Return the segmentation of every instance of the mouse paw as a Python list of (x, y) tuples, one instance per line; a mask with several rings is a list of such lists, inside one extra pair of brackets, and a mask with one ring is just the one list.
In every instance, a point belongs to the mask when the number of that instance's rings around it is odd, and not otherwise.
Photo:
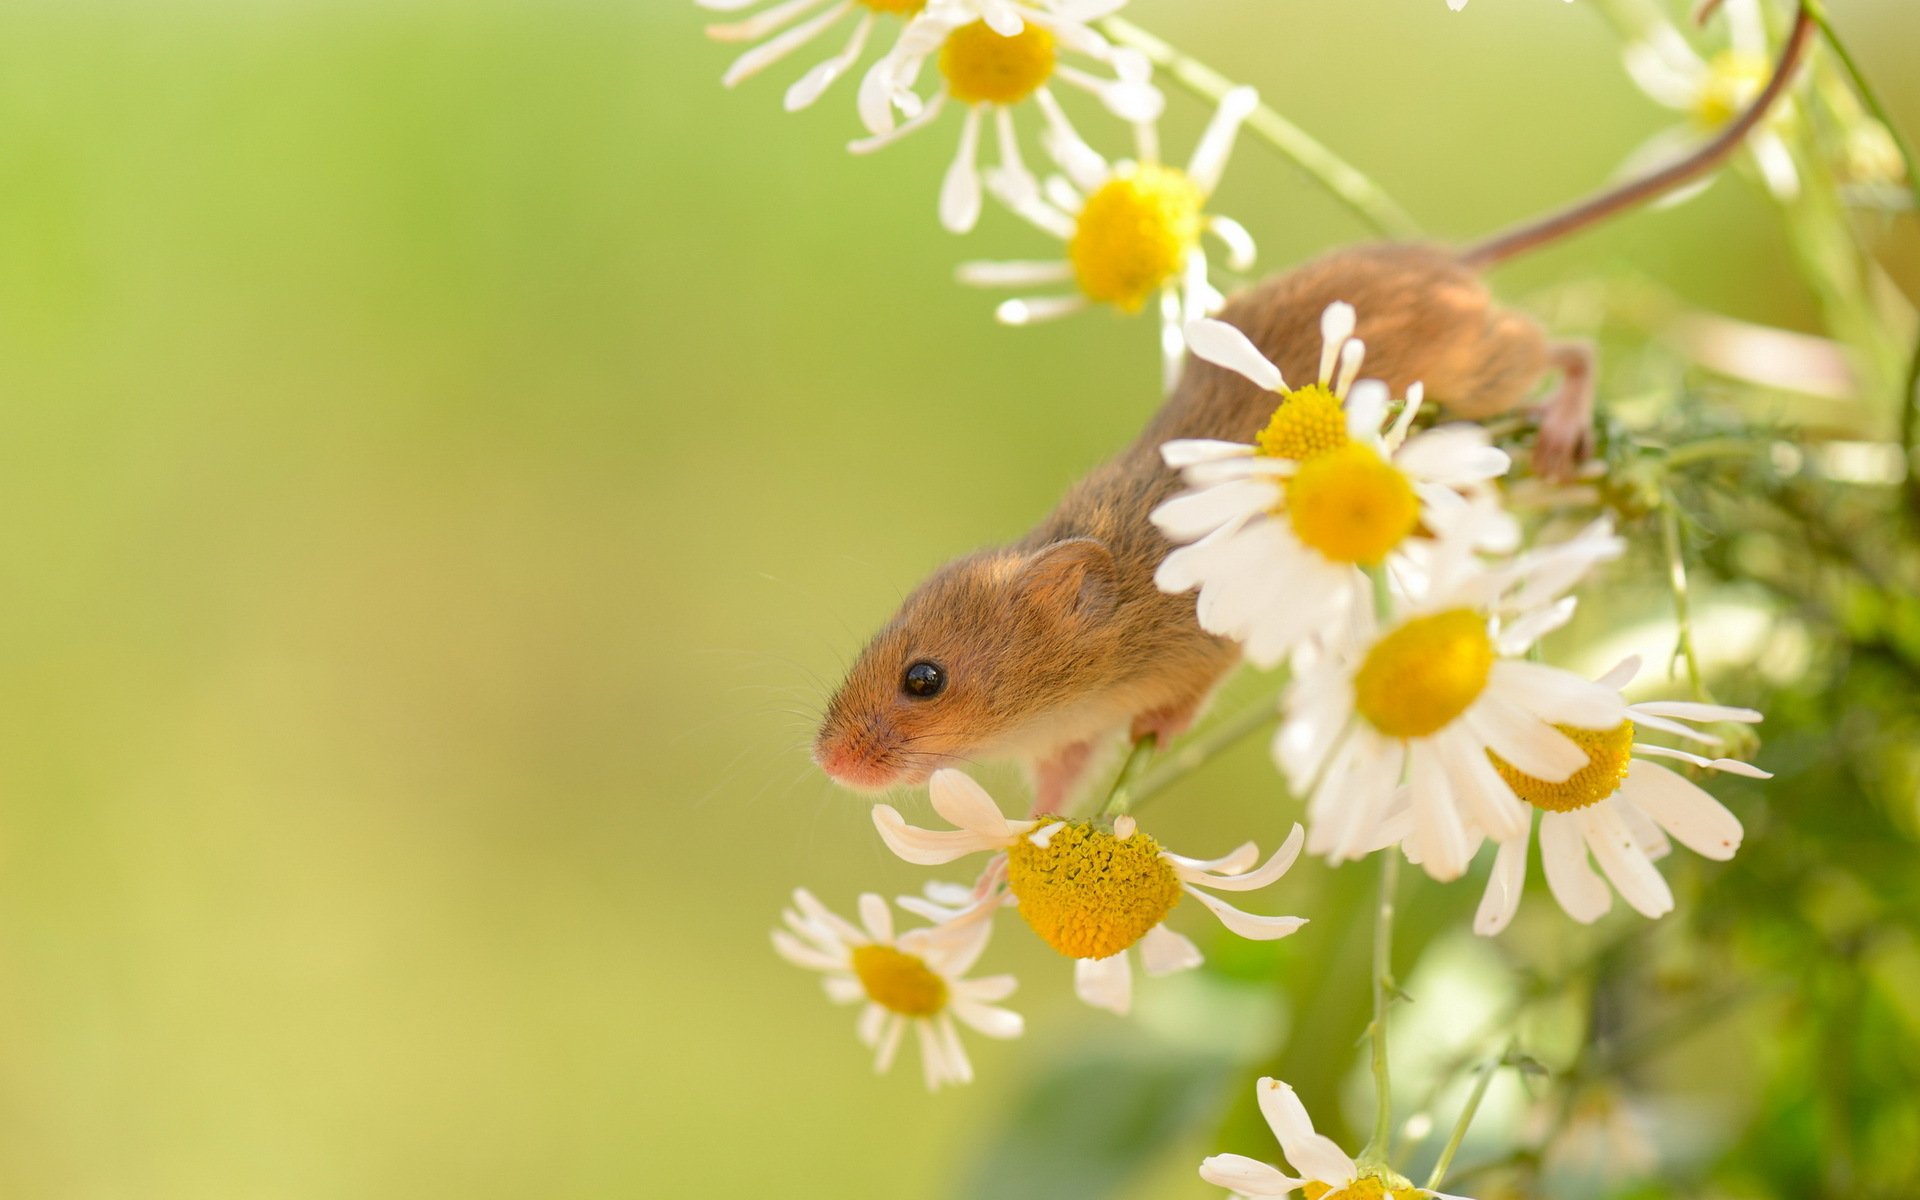
[(1032, 816), (1064, 812), (1092, 761), (1094, 745), (1089, 741), (1076, 741), (1060, 747), (1032, 764), (1032, 785), (1034, 797)]
[(1540, 410), (1540, 424), (1532, 458), (1532, 470), (1539, 477), (1563, 483), (1573, 478), (1580, 466), (1595, 454), (1596, 444), (1593, 422), (1595, 386), (1594, 348), (1582, 341), (1557, 342), (1549, 348), (1550, 359), (1561, 372), (1561, 384), (1553, 396)]
[(1164, 750), (1176, 738), (1190, 728), (1198, 712), (1199, 702), (1160, 708), (1136, 715), (1131, 724), (1130, 739), (1135, 740), (1150, 736), (1155, 738), (1155, 750)]

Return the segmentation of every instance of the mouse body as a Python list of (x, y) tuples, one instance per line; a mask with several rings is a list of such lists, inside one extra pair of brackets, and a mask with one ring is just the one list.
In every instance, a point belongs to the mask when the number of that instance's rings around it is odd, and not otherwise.
[[(865, 648), (830, 701), (815, 746), (815, 761), (838, 782), (867, 791), (921, 783), (937, 768), (984, 759), (1014, 759), (1027, 765), (1040, 811), (1059, 811), (1101, 748), (1123, 735), (1167, 740), (1185, 730), (1238, 659), (1238, 647), (1199, 628), (1193, 594), (1163, 594), (1152, 578), (1170, 545), (1148, 514), (1184, 487), (1178, 473), (1162, 463), (1159, 446), (1175, 439), (1203, 438), (1250, 442), (1271, 417), (1276, 397), (1240, 376), (1189, 355), (1173, 392), (1136, 440), (1073, 486), (1037, 528), (1016, 542), (961, 557), (924, 581)], [(1289, 378), (1314, 378), (1321, 349), (1320, 315), (1336, 300), (1352, 304), (1367, 351), (1366, 372), (1400, 394), (1418, 380), (1429, 398), (1459, 417), (1483, 418), (1520, 407), (1555, 366), (1567, 377), (1560, 397), (1547, 406), (1574, 435), (1563, 451), (1569, 461), (1580, 453), (1590, 410), (1584, 349), (1551, 341), (1533, 320), (1497, 306), (1475, 271), (1449, 250), (1429, 245), (1373, 244), (1339, 250), (1248, 288), (1229, 301), (1219, 318), (1241, 329)]]

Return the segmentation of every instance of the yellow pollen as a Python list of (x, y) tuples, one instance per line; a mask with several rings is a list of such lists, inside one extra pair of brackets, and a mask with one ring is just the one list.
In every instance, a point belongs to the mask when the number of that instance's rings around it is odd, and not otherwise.
[(1770, 72), (1770, 66), (1764, 58), (1727, 49), (1714, 56), (1707, 64), (1707, 73), (1694, 100), (1693, 119), (1702, 128), (1714, 130), (1724, 126), (1749, 107), (1764, 88)]
[(1307, 1200), (1420, 1200), (1421, 1193), (1411, 1186), (1400, 1187), (1391, 1185), (1378, 1177), (1367, 1175), (1358, 1178), (1344, 1188), (1338, 1189), (1326, 1183), (1311, 1181), (1303, 1184), (1302, 1191)]
[(1162, 286), (1180, 275), (1199, 240), (1204, 197), (1184, 171), (1150, 163), (1136, 166), (1106, 181), (1085, 200), (1068, 244), (1068, 256), (1083, 294), (1097, 302), (1110, 304), (1128, 313), (1137, 313)]
[(853, 948), (852, 967), (870, 1000), (891, 1011), (908, 1017), (928, 1017), (940, 1013), (947, 1004), (948, 988), (944, 979), (928, 967), (923, 959), (886, 945), (870, 944)]
[(1370, 649), (1354, 679), (1356, 709), (1379, 731), (1394, 738), (1424, 737), (1439, 730), (1462, 714), (1485, 689), (1495, 656), (1483, 616), (1470, 610), (1456, 609), (1410, 620), (1382, 638)]
[(917, 13), (924, 8), (926, 0), (858, 0), (861, 4), (873, 11), (906, 16)]
[(1084, 959), (1104, 959), (1133, 945), (1166, 916), (1181, 896), (1181, 882), (1153, 839), (1138, 831), (1125, 840), (1087, 822), (1073, 822), (1056, 829), (1044, 848), (1023, 837), (1009, 849), (1008, 880), (1022, 917), (1047, 943), (1065, 956)]
[(1349, 444), (1343, 404), (1323, 385), (1316, 384), (1285, 393), (1285, 399), (1272, 415), (1267, 426), (1257, 435), (1256, 441), (1261, 455), (1305, 462)]
[(1320, 454), (1300, 466), (1286, 486), (1286, 511), (1293, 529), (1302, 542), (1336, 562), (1375, 565), (1414, 531), (1419, 519), (1418, 501), (1408, 478), (1370, 447), (1359, 442)]
[(942, 46), (938, 64), (953, 97), (962, 103), (1010, 105), (1026, 99), (1050, 79), (1057, 63), (1054, 36), (1029, 19), (1019, 34), (1004, 38), (980, 20), (953, 31)]
[(1563, 782), (1551, 783), (1523, 773), (1489, 750), (1489, 757), (1497, 771), (1519, 797), (1540, 809), (1557, 812), (1568, 812), (1590, 806), (1614, 794), (1622, 783), (1629, 767), (1634, 728), (1630, 720), (1605, 731), (1563, 726), (1555, 726), (1587, 754), (1588, 763)]

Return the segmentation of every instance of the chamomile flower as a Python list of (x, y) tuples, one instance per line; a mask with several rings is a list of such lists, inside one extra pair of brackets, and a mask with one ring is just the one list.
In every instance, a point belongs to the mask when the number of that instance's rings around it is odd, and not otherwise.
[(1061, 317), (1099, 303), (1133, 315), (1158, 296), (1162, 326), (1162, 345), (1171, 381), (1182, 353), (1181, 325), (1218, 310), (1224, 297), (1210, 284), (1201, 235), (1211, 233), (1223, 244), (1230, 269), (1241, 272), (1252, 266), (1255, 250), (1251, 237), (1236, 221), (1205, 211), (1230, 156), (1240, 126), (1259, 101), (1252, 88), (1238, 88), (1225, 95), (1184, 168), (1159, 163), (1154, 156), (1111, 164), (1082, 143), (1053, 139), (1065, 177), (1050, 178), (1043, 195), (1017, 181), (997, 176), (990, 187), (1007, 206), (1040, 230), (1063, 241), (1067, 256), (1062, 260), (974, 262), (960, 266), (961, 282), (983, 287), (1073, 284), (1075, 293), (1008, 300), (997, 307), (996, 316), (1003, 324), (1020, 325)]
[[(1758, 722), (1763, 716), (1754, 710), (1688, 702), (1649, 702), (1626, 705), (1626, 719), (1615, 727), (1599, 730), (1562, 728), (1586, 754), (1587, 764), (1562, 782), (1545, 782), (1496, 757), (1494, 767), (1516, 795), (1540, 811), (1541, 860), (1552, 895), (1577, 922), (1591, 923), (1611, 909), (1609, 882), (1634, 909), (1653, 919), (1673, 909), (1672, 892), (1653, 863), (1670, 851), (1669, 837), (1705, 857), (1725, 861), (1737, 851), (1744, 833), (1739, 819), (1700, 787), (1652, 759), (1677, 760), (1707, 769), (1763, 779), (1771, 774), (1736, 759), (1712, 758), (1634, 740), (1641, 730), (1658, 731), (1714, 748), (1722, 742), (1685, 722)], [(1516, 911), (1525, 880), (1529, 838), (1526, 833), (1501, 845), (1475, 923), (1475, 932), (1488, 936), (1502, 932)], [(1640, 664), (1629, 658), (1598, 682), (1616, 691), (1629, 684)], [(1605, 877), (1593, 872), (1589, 853)]]
[[(1704, 58), (1673, 25), (1663, 22), (1650, 26), (1641, 39), (1628, 45), (1623, 55), (1627, 71), (1642, 91), (1659, 104), (1686, 115), (1685, 124), (1657, 134), (1630, 156), (1625, 170), (1631, 173), (1679, 158), (1693, 151), (1749, 108), (1764, 89), (1772, 72), (1759, 0), (1727, 0), (1723, 7), (1730, 32), (1727, 48)], [(1780, 131), (1793, 120), (1790, 107), (1783, 103), (1760, 124), (1747, 139), (1746, 145), (1770, 192), (1784, 201), (1797, 196), (1800, 184), (1797, 168)], [(1669, 203), (1695, 195), (1708, 184), (1704, 182), (1676, 193)]]
[(782, 912), (785, 928), (773, 932), (774, 949), (792, 964), (823, 973), (827, 996), (838, 1004), (864, 1004), (856, 1029), (861, 1042), (875, 1052), (875, 1070), (888, 1071), (909, 1026), (916, 1032), (928, 1088), (973, 1080), (972, 1065), (959, 1039), (955, 1020), (986, 1036), (1003, 1039), (1018, 1037), (1024, 1028), (1021, 1016), (997, 1005), (1016, 989), (1012, 975), (964, 979), (986, 946), (991, 931), (990, 910), (978, 906), (940, 924), (895, 935), (891, 910), (880, 896), (868, 892), (859, 898), (860, 927), (835, 916), (805, 889), (795, 889), (793, 907)]
[[(1053, 148), (1086, 146), (1058, 103), (1052, 87), (1062, 83), (1094, 94), (1112, 114), (1139, 126), (1157, 119), (1165, 100), (1150, 81), (1152, 66), (1139, 52), (1115, 47), (1087, 24), (1122, 7), (1126, 0), (933, 0), (908, 26), (892, 50), (874, 63), (863, 80), (857, 101), (861, 118), (873, 136), (849, 145), (856, 155), (876, 151), (934, 122), (950, 103), (966, 108), (957, 153), (945, 175), (939, 197), (940, 222), (953, 232), (966, 232), (975, 226), (982, 207), (983, 181), (978, 152), (985, 121), (992, 119), (1000, 159), (993, 175), (1014, 195), (1035, 192), (1039, 184), (1021, 155), (1012, 109), (1031, 99), (1041, 112)], [(924, 99), (914, 88), (928, 60), (934, 60), (941, 83)], [(1110, 76), (1096, 75), (1064, 59), (1072, 54), (1112, 72)], [(896, 126), (895, 112), (907, 118)]]
[(1525, 835), (1528, 810), (1495, 767), (1490, 753), (1542, 780), (1564, 782), (1588, 763), (1586, 752), (1562, 729), (1608, 730), (1621, 723), (1625, 707), (1617, 691), (1565, 671), (1520, 658), (1536, 639), (1571, 616), (1572, 600), (1562, 596), (1597, 561), (1616, 556), (1623, 546), (1602, 524), (1567, 542), (1493, 567), (1476, 560), (1468, 521), (1459, 532), (1437, 543), (1418, 596), (1378, 632), (1369, 613), (1358, 614), (1355, 639), (1312, 657), (1286, 692), (1284, 721), (1273, 745), (1276, 760), (1296, 791), (1308, 795), (1309, 850), (1337, 862), (1360, 857), (1383, 844), (1382, 831), (1402, 799), (1410, 822), (1404, 848), (1437, 880), (1457, 879), (1484, 837), (1503, 842)]
[(974, 853), (996, 852), (1005, 858), (988, 866), (989, 879), (1004, 869), (1005, 885), (1024, 921), (1053, 948), (1076, 961), (1075, 990), (1084, 1002), (1124, 1014), (1131, 1005), (1132, 975), (1128, 952), (1137, 946), (1145, 972), (1154, 977), (1198, 966), (1203, 959), (1195, 944), (1163, 923), (1183, 895), (1193, 897), (1233, 932), (1250, 939), (1269, 940), (1289, 935), (1305, 923), (1303, 917), (1250, 915), (1213, 896), (1209, 891), (1247, 891), (1271, 885), (1286, 873), (1297, 856), (1304, 832), (1297, 826), (1282, 848), (1256, 869), (1259, 849), (1252, 842), (1219, 859), (1199, 860), (1171, 854), (1124, 815), (1107, 824), (1050, 817), (1009, 821), (984, 789), (961, 771), (944, 769), (933, 774), (929, 791), (934, 810), (958, 828), (938, 832), (910, 826), (892, 806), (876, 805), (872, 817), (884, 841), (901, 859), (921, 865), (940, 865)]
[[(863, 55), (877, 24), (886, 17), (911, 18), (925, 7), (927, 0), (782, 0), (739, 22), (709, 26), (705, 32), (716, 41), (760, 42), (737, 58), (722, 77), (723, 86), (731, 88), (795, 53), (850, 17), (855, 17), (853, 32), (840, 51), (809, 69), (785, 94), (784, 106), (790, 113), (810, 106)], [(695, 0), (703, 8), (721, 13), (749, 9), (762, 0)]]
[[(1433, 532), (1456, 525), (1469, 497), (1490, 499), (1489, 482), (1506, 472), (1510, 462), (1477, 425), (1449, 425), (1407, 437), (1422, 400), (1416, 384), (1395, 420), (1388, 421), (1386, 387), (1376, 381), (1354, 382), (1365, 357), (1351, 305), (1335, 302), (1322, 316), (1323, 345), (1318, 382), (1293, 388), (1237, 328), (1207, 319), (1187, 325), (1187, 339), (1196, 355), (1244, 376), (1281, 397), (1271, 419), (1252, 444), (1205, 440), (1176, 440), (1161, 447), (1167, 465), (1181, 470), (1193, 489), (1162, 504), (1150, 516), (1156, 526), (1181, 547), (1170, 552), (1155, 574), (1159, 589), (1174, 594), (1198, 588), (1197, 617), (1207, 631), (1240, 642), (1250, 662), (1273, 667), (1310, 636), (1339, 641), (1373, 601), (1363, 566), (1408, 569), (1408, 555)], [(1497, 540), (1512, 536), (1511, 523), (1488, 523), (1484, 532)]]
[(1383, 1166), (1362, 1168), (1331, 1139), (1317, 1132), (1306, 1109), (1291, 1086), (1271, 1077), (1262, 1077), (1255, 1086), (1260, 1109), (1292, 1169), (1300, 1174), (1294, 1177), (1267, 1163), (1238, 1154), (1215, 1155), (1204, 1160), (1198, 1171), (1203, 1179), (1245, 1198), (1288, 1197), (1298, 1190), (1309, 1200), (1412, 1200), (1421, 1197), (1440, 1197), (1444, 1200), (1465, 1200), (1416, 1186)]

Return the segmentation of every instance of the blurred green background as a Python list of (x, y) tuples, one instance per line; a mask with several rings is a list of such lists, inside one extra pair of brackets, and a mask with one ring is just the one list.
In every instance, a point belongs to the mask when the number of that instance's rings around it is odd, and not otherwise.
[[(867, 160), (840, 151), (856, 128), (847, 85), (805, 115), (782, 114), (778, 96), (813, 55), (727, 94), (699, 11), (675, 0), (8, 0), (0, 12), (0, 653), (0, 1194), (58, 1198), (946, 1195), (1021, 1087), (1083, 1048), (1144, 1043), (1177, 983), (1131, 1025), (1073, 1002), (1066, 967), (1008, 925), (987, 962), (1021, 971), (1029, 1036), (1011, 1045), (973, 1041), (980, 1084), (928, 1097), (912, 1066), (875, 1080), (845, 1013), (769, 952), (765, 933), (795, 883), (844, 908), (858, 891), (918, 885), (872, 836), (864, 804), (827, 786), (804, 755), (813, 711), (860, 640), (922, 573), (955, 552), (1021, 531), (1074, 476), (1127, 438), (1157, 401), (1150, 329), (1102, 313), (1028, 332), (995, 328), (991, 298), (950, 283), (961, 258), (1044, 256), (1046, 243), (997, 214), (965, 240), (937, 228), (933, 203), (953, 124)], [(1438, 0), (1136, 0), (1131, 16), (1246, 81), (1379, 179), (1439, 236), (1468, 238), (1586, 191), (1669, 117), (1631, 88), (1606, 25), (1580, 4), (1479, 0), (1457, 15)], [(1638, 216), (1504, 275), (1511, 294), (1587, 265), (1627, 261), (1696, 302), (1789, 327), (1812, 319), (1767, 202), (1736, 180), (1681, 208)], [(1245, 222), (1274, 268), (1365, 232), (1264, 148), (1244, 141), (1216, 206)], [(1212, 853), (1240, 835), (1267, 768), (1251, 746), (1166, 800), (1155, 824), (1176, 847)], [(1858, 0), (1840, 15), (1911, 130), (1920, 128), (1920, 27), (1907, 0)], [(1136, 1194), (1195, 1197), (1202, 1135), (1167, 1156)], [(1308, 863), (1273, 894), (1281, 911), (1318, 913), (1333, 875)], [(1326, 920), (1295, 939), (1302, 961), (1335, 962), (1343, 927)], [(1165, 137), (1183, 155), (1206, 113), (1176, 96)], [(1263, 811), (1256, 834), (1275, 841), (1292, 815)]]

